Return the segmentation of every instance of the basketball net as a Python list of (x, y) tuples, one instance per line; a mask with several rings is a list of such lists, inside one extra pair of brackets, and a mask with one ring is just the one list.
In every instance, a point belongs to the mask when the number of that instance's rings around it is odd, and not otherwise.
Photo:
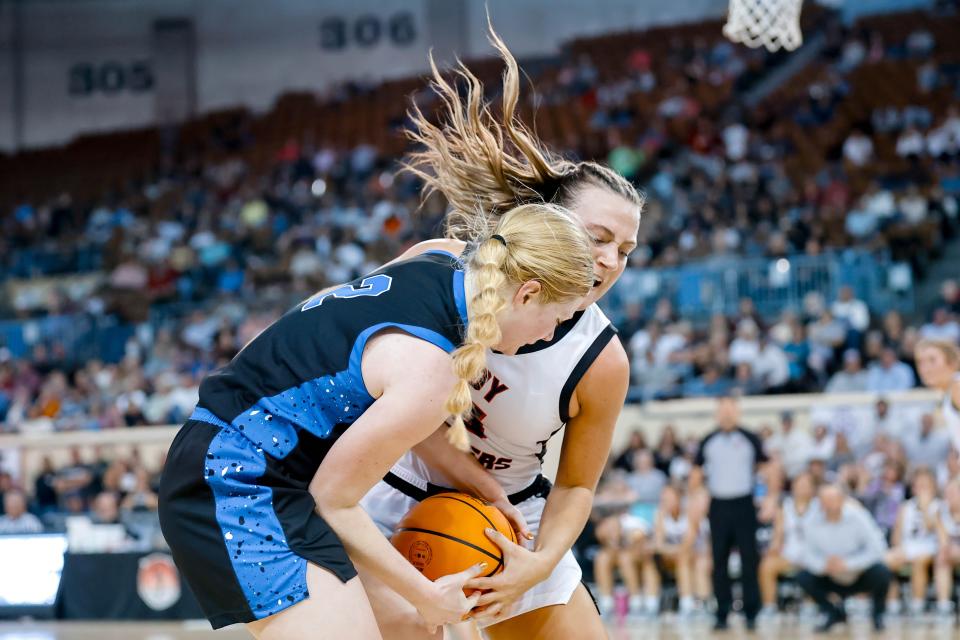
[(802, 0), (730, 0), (727, 22), (723, 28), (724, 35), (729, 39), (753, 48), (763, 45), (771, 52), (781, 49), (794, 50), (803, 42), (799, 22)]

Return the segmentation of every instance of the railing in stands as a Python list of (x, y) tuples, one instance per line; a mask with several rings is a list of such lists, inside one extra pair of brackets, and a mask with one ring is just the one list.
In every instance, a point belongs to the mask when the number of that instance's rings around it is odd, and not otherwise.
[[(864, 301), (873, 312), (882, 313), (892, 309), (907, 313), (913, 311), (914, 303), (910, 274), (883, 253), (850, 250), (815, 256), (800, 255), (786, 258), (752, 258), (732, 257), (716, 258), (672, 268), (628, 269), (601, 305), (615, 323), (622, 322), (627, 305), (640, 305), (648, 318), (660, 298), (670, 299), (678, 317), (697, 323), (707, 321), (712, 314), (736, 314), (740, 299), (751, 298), (760, 315), (769, 318), (775, 317), (786, 309), (800, 310), (805, 297), (811, 293), (819, 293), (827, 304), (836, 299), (840, 286), (851, 285), (858, 298)], [(891, 279), (898, 276), (902, 279), (899, 287), (892, 286)]]

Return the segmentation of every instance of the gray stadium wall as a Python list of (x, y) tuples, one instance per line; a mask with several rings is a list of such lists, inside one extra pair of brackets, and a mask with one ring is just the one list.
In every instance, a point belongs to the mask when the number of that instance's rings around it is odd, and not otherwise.
[[(477, 0), (323, 0), (0, 0), (0, 151), (60, 145), (83, 133), (134, 128), (155, 124), (173, 96), (186, 95), (184, 86), (196, 87), (192, 104), (181, 115), (238, 106), (264, 111), (284, 92), (300, 90), (319, 91), (332, 83), (350, 79), (377, 80), (414, 74), (426, 70), (427, 52), (432, 46), (439, 59), (449, 61), (454, 53), (469, 59), (492, 54), (486, 39), (484, 3)], [(488, 0), (495, 26), (519, 56), (554, 54), (564, 41), (580, 36), (721, 16), (728, 0), (614, 0)], [(171, 72), (169, 55), (158, 56), (158, 51), (171, 51), (160, 44), (160, 25), (184, 27), (192, 61), (182, 78)]]

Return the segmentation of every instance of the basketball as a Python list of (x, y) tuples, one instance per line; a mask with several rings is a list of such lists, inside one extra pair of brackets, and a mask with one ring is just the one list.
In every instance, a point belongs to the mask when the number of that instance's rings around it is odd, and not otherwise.
[(493, 576), (503, 569), (503, 558), (500, 548), (483, 533), (486, 528), (494, 528), (513, 542), (518, 542), (513, 529), (506, 517), (494, 506), (466, 494), (450, 492), (429, 497), (412, 508), (400, 522), (391, 542), (409, 562), (431, 580), (462, 571), (481, 562), (486, 562), (489, 568), (484, 576)]

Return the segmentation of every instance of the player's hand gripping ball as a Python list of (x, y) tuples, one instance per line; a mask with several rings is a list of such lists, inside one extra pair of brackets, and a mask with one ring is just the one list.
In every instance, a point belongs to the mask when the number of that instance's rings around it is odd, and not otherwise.
[[(486, 562), (489, 568), (486, 577), (492, 576), (503, 570), (503, 556), (500, 548), (483, 533), (488, 528), (494, 528), (514, 543), (518, 542), (513, 528), (507, 519), (496, 507), (467, 494), (450, 492), (431, 496), (413, 507), (400, 522), (391, 542), (409, 562), (431, 580), (462, 571), (481, 562)], [(473, 592), (465, 589), (468, 596)]]

